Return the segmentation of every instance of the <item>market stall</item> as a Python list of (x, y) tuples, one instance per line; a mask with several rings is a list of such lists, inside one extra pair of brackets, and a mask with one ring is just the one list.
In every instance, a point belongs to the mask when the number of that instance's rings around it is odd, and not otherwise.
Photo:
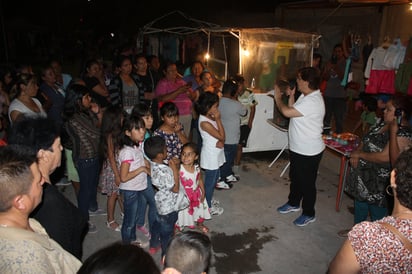
[(137, 42), (137, 47), (147, 55), (158, 55), (162, 60), (174, 62), (178, 65), (186, 67), (190, 66), (191, 62), (195, 61), (199, 54), (203, 54), (204, 59), (202, 61), (206, 64), (208, 68), (214, 72), (219, 80), (224, 81), (229, 74), (228, 69), (228, 63), (230, 59), (228, 55), (227, 49), (232, 50), (233, 45), (229, 42), (236, 40), (230, 33), (229, 28), (223, 28), (216, 24), (196, 19), (189, 16), (180, 11), (175, 10), (153, 20), (142, 27), (139, 31)]
[(311, 65), (314, 45), (320, 37), (320, 35), (293, 31), (279, 28), (267, 28), (251, 29), (240, 29), (239, 41), (240, 71), (244, 76), (246, 80), (256, 92), (266, 92), (272, 90), (276, 80), (281, 79), (295, 79), (297, 69), (302, 67)]
[[(276, 111), (272, 94), (275, 82), (281, 79), (289, 81), (294, 81), (296, 77), (296, 72), (299, 68), (311, 65), (314, 46), (321, 35), (297, 32), (278, 28), (266, 28), (264, 29), (241, 29), (239, 32), (239, 55), (240, 59), (239, 63), (240, 71), (244, 76), (246, 81), (254, 92), (257, 101), (256, 112), (252, 130), (249, 137), (247, 147), (244, 148), (244, 152), (262, 151), (271, 150), (283, 150), (288, 143), (287, 127), (287, 123), (278, 111)], [(267, 123), (268, 118), (277, 123), (277, 127), (272, 126)]]
[[(282, 79), (295, 79), (297, 68), (311, 65), (314, 45), (318, 43), (319, 34), (304, 33), (278, 28), (227, 28), (192, 18), (178, 11), (176, 11), (156, 19), (143, 27), (140, 32), (138, 44), (146, 53), (166, 56), (173, 61), (185, 62), (190, 51), (205, 52), (208, 57), (204, 61), (210, 69), (217, 74), (217, 79), (223, 81), (236, 73), (243, 74), (246, 84), (254, 91), (257, 103), (255, 116), (252, 129), (244, 152), (275, 150), (281, 150), (287, 143), (287, 133), (267, 124), (267, 119), (277, 120), (273, 98), (267, 95), (273, 88), (275, 81)], [(227, 43), (233, 38), (237, 39), (237, 43)], [(234, 67), (234, 62), (237, 66), (235, 72), (227, 67)], [(170, 16), (177, 16), (180, 18), (171, 20)], [(231, 58), (234, 54), (238, 58)], [(174, 22), (174, 26), (169, 25)]]

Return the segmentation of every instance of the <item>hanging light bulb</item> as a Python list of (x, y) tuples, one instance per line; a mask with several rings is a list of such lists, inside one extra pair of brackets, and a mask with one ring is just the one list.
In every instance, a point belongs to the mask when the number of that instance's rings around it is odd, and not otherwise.
[(242, 41), (241, 45), (242, 49), (242, 52), (243, 56), (247, 57), (250, 56), (250, 53), (248, 49), (247, 50), (247, 46), (246, 41)]

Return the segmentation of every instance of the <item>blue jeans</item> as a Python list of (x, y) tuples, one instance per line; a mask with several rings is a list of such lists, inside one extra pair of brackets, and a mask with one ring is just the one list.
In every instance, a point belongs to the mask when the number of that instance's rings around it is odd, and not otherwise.
[(138, 209), (139, 200), (140, 196), (139, 191), (123, 190), (121, 188), (120, 193), (123, 197), (124, 216), (121, 230), (121, 234), (123, 243), (128, 244), (131, 242), (136, 240), (136, 229)]
[[(155, 201), (154, 200), (154, 192), (153, 187), (151, 183), (151, 177), (149, 176), (147, 176), (147, 189), (146, 189), (141, 193), (143, 194), (143, 192), (148, 192), (146, 195), (141, 195), (139, 202), (138, 209), (138, 213), (137, 226), (144, 226), (146, 217), (146, 211), (148, 203), (149, 203), (148, 199), (151, 200)], [(149, 196), (149, 197), (147, 200), (145, 196)], [(150, 196), (153, 196), (153, 199), (150, 198)]]
[(374, 221), (379, 220), (386, 216), (387, 216), (387, 208), (365, 202), (354, 200), (354, 223), (357, 224), (363, 221), (367, 220), (368, 215), (369, 213), (371, 221)]
[(233, 174), (232, 168), (234, 164), (234, 160), (236, 156), (238, 144), (225, 144), (224, 147), (224, 151), (226, 162), (220, 167), (220, 171), (221, 179), (224, 180), (224, 179), (232, 174)]
[(76, 163), (76, 167), (78, 172), (80, 183), (80, 187), (79, 192), (77, 197), (78, 203), (78, 207), (85, 217), (89, 220), (89, 210), (94, 211), (98, 209), (97, 198), (97, 188), (99, 180), (100, 165), (98, 157), (94, 158), (86, 159), (78, 159)]
[(149, 230), (151, 234), (150, 247), (155, 247), (159, 246), (160, 225), (158, 221), (158, 214), (154, 197), (155, 193), (151, 181), (151, 177), (147, 175), (147, 187), (144, 191), (139, 191), (140, 196), (138, 208), (137, 221), (137, 226), (143, 226), (145, 222), (146, 212), (147, 205), (149, 205), (148, 218), (149, 226)]
[(178, 212), (174, 211), (166, 215), (158, 215), (158, 219), (160, 224), (160, 240), (161, 244), (162, 252), (161, 256), (163, 257), (165, 255), (168, 244), (173, 235), (174, 231), (174, 227), (176, 222), (178, 219)]
[(208, 204), (209, 208), (211, 208), (211, 202), (216, 184), (218, 182), (220, 175), (220, 171), (219, 169), (213, 170), (209, 170), (205, 169), (205, 176), (204, 180), (205, 190), (205, 194), (206, 200)]

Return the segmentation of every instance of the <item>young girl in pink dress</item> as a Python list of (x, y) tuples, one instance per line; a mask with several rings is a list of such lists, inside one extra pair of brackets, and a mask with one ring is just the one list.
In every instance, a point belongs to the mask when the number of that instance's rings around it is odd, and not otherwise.
[(205, 219), (210, 219), (209, 207), (205, 198), (205, 191), (203, 182), (200, 171), (200, 167), (196, 162), (199, 156), (197, 150), (197, 146), (192, 143), (187, 143), (182, 147), (181, 159), (181, 163), (179, 175), (182, 186), (183, 186), (190, 201), (189, 207), (179, 211), (178, 216), (177, 226), (180, 230), (184, 227), (188, 227), (191, 229), (197, 228), (204, 233), (206, 233), (210, 230), (203, 224)]

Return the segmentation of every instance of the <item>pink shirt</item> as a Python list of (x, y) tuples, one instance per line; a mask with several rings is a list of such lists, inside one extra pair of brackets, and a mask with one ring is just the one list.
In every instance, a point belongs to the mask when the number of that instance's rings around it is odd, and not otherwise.
[[(170, 81), (165, 78), (162, 78), (158, 83), (156, 87), (155, 94), (157, 96), (159, 96), (167, 94), (172, 92), (176, 90), (187, 83), (184, 80), (179, 78), (174, 81)], [(188, 97), (186, 93), (181, 93), (171, 102), (175, 103), (179, 111), (179, 115), (191, 115), (192, 102), (190, 98)]]
[[(124, 146), (119, 152), (118, 160), (119, 164), (124, 163), (129, 163), (129, 172), (133, 171), (137, 169), (142, 166), (145, 166), (144, 154), (141, 148), (136, 146), (134, 147), (128, 146)], [(141, 191), (147, 189), (147, 173), (142, 172), (136, 176), (128, 181), (120, 183), (119, 189), (127, 190), (132, 191)]]

